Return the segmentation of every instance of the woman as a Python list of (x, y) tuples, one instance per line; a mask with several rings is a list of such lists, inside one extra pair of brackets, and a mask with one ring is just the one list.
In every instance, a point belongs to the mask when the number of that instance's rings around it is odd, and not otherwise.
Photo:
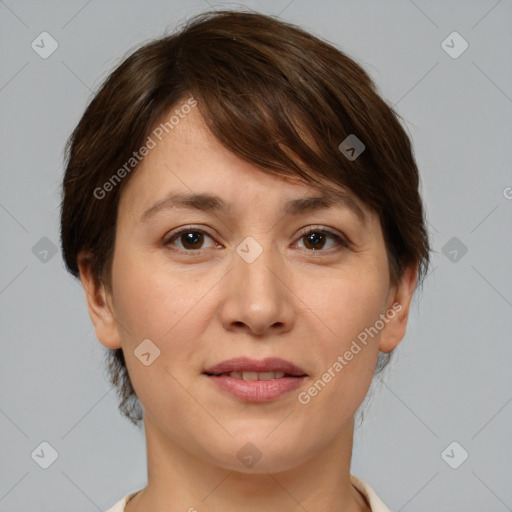
[(120, 411), (137, 425), (144, 424), (148, 459), (148, 486), (121, 499), (109, 512), (230, 510), (389, 511), (369, 485), (350, 473), (354, 418), (373, 378), (405, 335), (411, 297), (426, 274), (430, 254), (417, 170), (409, 140), (391, 108), (378, 96), (368, 75), (344, 53), (293, 25), (256, 13), (218, 11), (201, 14), (176, 33), (152, 42), (133, 53), (110, 75), (92, 101), (68, 142), (61, 217), (61, 240), (67, 269), (81, 280), (98, 340), (109, 350), (109, 371), (120, 398)]

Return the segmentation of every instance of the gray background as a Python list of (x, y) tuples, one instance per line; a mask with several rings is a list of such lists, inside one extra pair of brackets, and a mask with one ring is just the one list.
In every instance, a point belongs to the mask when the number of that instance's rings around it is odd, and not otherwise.
[[(366, 407), (363, 426), (356, 431), (352, 472), (369, 482), (393, 511), (512, 511), (512, 399), (510, 318), (512, 313), (511, 238), (512, 1), (329, 1), (283, 0), (248, 2), (243, 5), (289, 20), (334, 43), (364, 66), (377, 83), (384, 98), (397, 107), (414, 142), (434, 250), (432, 270), (422, 294), (416, 297), (406, 338), (395, 353), (395, 360)], [(233, 4), (198, 1), (0, 1), (1, 72), (0, 81), (2, 187), (0, 191), (0, 217), (2, 232), (0, 302), (2, 318), (0, 372), (0, 511), (103, 511), (123, 496), (146, 485), (146, 468), (144, 435), (118, 414), (115, 392), (108, 387), (103, 368), (103, 346), (96, 340), (80, 284), (65, 272), (58, 246), (60, 187), (63, 171), (63, 146), (99, 83), (130, 49), (175, 27), (178, 22), (211, 6), (237, 7)], [(45, 440), (60, 454), (48, 469), (42, 469), (30, 455)], [(30, 45), (45, 30), (60, 45), (48, 59), (41, 58)], [(440, 43), (455, 30), (470, 44), (458, 58), (451, 58)], [(440, 455), (454, 440), (461, 446), (447, 452), (450, 457)], [(449, 466), (460, 463), (463, 449), (470, 455), (456, 470)]]

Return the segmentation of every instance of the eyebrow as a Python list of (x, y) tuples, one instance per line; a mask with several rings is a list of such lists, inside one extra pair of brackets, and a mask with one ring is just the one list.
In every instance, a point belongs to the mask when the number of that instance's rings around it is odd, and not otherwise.
[[(308, 212), (315, 211), (337, 207), (343, 207), (351, 211), (360, 220), (363, 225), (366, 225), (367, 218), (364, 212), (351, 195), (346, 192), (338, 191), (329, 191), (317, 196), (296, 198), (288, 200), (283, 204), (283, 210), (286, 215), (295, 216)], [(171, 193), (155, 203), (143, 212), (140, 218), (140, 222), (146, 222), (158, 213), (168, 209), (181, 208), (195, 210), (219, 212), (226, 212), (231, 208), (223, 199), (218, 196), (207, 193)]]

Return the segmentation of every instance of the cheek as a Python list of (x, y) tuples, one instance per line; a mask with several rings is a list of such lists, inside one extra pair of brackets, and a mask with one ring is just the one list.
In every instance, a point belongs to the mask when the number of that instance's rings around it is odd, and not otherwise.
[(309, 385), (297, 398), (297, 417), (308, 418), (301, 433), (303, 438), (316, 438), (321, 445), (336, 437), (344, 425), (351, 421), (366, 396), (373, 377), (378, 355), (378, 337), (364, 339), (365, 329), (374, 325), (383, 309), (387, 292), (387, 282), (377, 267), (366, 266), (364, 270), (353, 268), (346, 272), (340, 272), (336, 279), (314, 280), (318, 287), (316, 292), (311, 299), (311, 309), (317, 315), (306, 315), (310, 320), (309, 331), (316, 332), (315, 373), (310, 380)]
[(343, 270), (334, 279), (332, 274), (324, 276), (323, 280), (315, 279), (314, 281), (316, 292), (309, 302), (313, 305), (311, 309), (319, 312), (319, 318), (323, 320), (329, 334), (327, 339), (335, 341), (331, 344), (337, 349), (342, 349), (348, 342), (348, 346), (365, 329), (373, 325), (384, 310), (388, 292), (388, 279), (385, 273), (386, 269), (382, 269), (377, 265), (367, 265)]
[(310, 399), (321, 409), (325, 407), (333, 411), (333, 415), (340, 421), (355, 411), (365, 396), (372, 379), (378, 355), (379, 332), (374, 331), (374, 327), (385, 307), (388, 290), (387, 275), (377, 266), (368, 265), (361, 271), (352, 268), (350, 272), (342, 272), (337, 279), (324, 282), (316, 278), (317, 291), (309, 302), (313, 311), (318, 312), (317, 324), (319, 328), (317, 349), (320, 363), (317, 374), (304, 401)]
[[(208, 292), (219, 282), (219, 276), (211, 272), (200, 277), (172, 268), (164, 262), (152, 260), (146, 254), (125, 253), (114, 262), (113, 276), (116, 284), (114, 291), (116, 316), (123, 327), (120, 332), (127, 367), (133, 384), (142, 402), (150, 407), (153, 402), (158, 402), (161, 392), (165, 391), (168, 400), (177, 405), (183, 392), (179, 382), (186, 382), (190, 375), (200, 371), (197, 355), (200, 350), (200, 340), (204, 338), (203, 334), (212, 310), (207, 308), (213, 294)], [(159, 355), (150, 366), (145, 366), (136, 356), (139, 345), (148, 338), (159, 349)]]
[[(185, 273), (178, 273), (153, 261), (149, 264), (142, 256), (127, 255), (114, 262), (116, 286), (114, 290), (116, 315), (123, 328), (120, 329), (126, 364), (133, 386), (140, 401), (149, 412), (157, 411), (164, 403), (166, 411), (181, 410), (189, 405), (190, 397), (182, 385), (187, 385), (188, 374), (195, 372), (194, 356), (197, 352), (203, 326), (197, 318), (202, 317), (201, 299), (212, 285), (209, 280), (197, 281)], [(158, 355), (149, 365), (145, 365), (137, 356), (140, 352), (137, 347), (147, 338), (157, 347)], [(150, 352), (155, 349), (150, 345)], [(172, 418), (166, 419), (171, 424)]]
[(153, 259), (143, 254), (125, 254), (114, 261), (113, 275), (116, 283), (115, 294), (115, 308), (119, 321), (124, 324), (133, 342), (147, 338), (157, 341), (170, 337), (174, 338), (176, 332), (190, 329), (194, 324), (194, 316), (197, 317), (197, 307), (214, 279), (198, 279), (183, 271), (179, 272), (157, 259)]

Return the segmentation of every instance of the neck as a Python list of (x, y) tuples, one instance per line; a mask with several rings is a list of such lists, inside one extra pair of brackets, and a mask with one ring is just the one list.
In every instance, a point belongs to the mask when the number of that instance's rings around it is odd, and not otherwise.
[(149, 510), (160, 512), (177, 510), (186, 511), (258, 512), (262, 510), (281, 511), (301, 509), (310, 512), (322, 512), (326, 510), (349, 512), (371, 512), (366, 501), (350, 482), (350, 467), (353, 437), (353, 420), (328, 444), (321, 444), (312, 456), (303, 460), (289, 469), (274, 471), (272, 467), (265, 467), (264, 458), (248, 473), (224, 467), (214, 461), (190, 452), (171, 440), (146, 415), (145, 424), (148, 464), (148, 485), (129, 501), (124, 512), (141, 512)]

